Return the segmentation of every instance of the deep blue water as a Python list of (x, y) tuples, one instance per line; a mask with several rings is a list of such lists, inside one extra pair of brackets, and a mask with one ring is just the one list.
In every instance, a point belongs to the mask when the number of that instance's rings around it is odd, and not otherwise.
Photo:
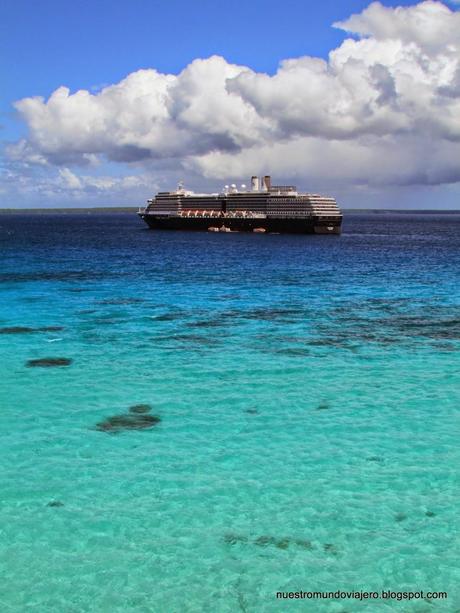
[[(133, 214), (0, 215), (0, 460), (1, 464), (0, 557), (2, 611), (116, 612), (337, 611), (393, 612), (459, 611), (458, 529), (460, 276), (460, 215), (372, 214), (346, 216), (342, 237), (151, 232)], [(447, 601), (276, 601), (275, 591), (334, 591), (338, 589), (447, 590)], [(106, 418), (123, 415), (142, 421), (129, 407), (146, 403), (161, 421), (149, 428), (107, 432)], [(69, 366), (27, 366), (30, 359), (68, 358)]]

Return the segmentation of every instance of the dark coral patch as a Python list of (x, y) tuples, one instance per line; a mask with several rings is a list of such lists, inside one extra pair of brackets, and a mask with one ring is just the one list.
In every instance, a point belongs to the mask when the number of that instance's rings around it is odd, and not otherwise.
[(274, 537), (270, 536), (264, 536), (266, 535), (258, 537), (259, 538), (255, 539), (254, 544), (261, 547), (274, 546), (280, 549), (287, 549), (289, 546), (290, 540), (287, 538), (278, 539)]
[(13, 326), (11, 327), (5, 327), (0, 329), (0, 334), (23, 334), (36, 332), (34, 328), (19, 326)]
[(300, 347), (288, 347), (290, 348), (286, 348), (278, 349), (276, 352), (277, 354), (282, 355), (289, 357), (305, 357), (310, 355), (310, 351), (307, 349)]
[(457, 351), (457, 349), (456, 345), (448, 342), (442, 342), (436, 341), (432, 343), (433, 348), (434, 347), (440, 351), (447, 351), (452, 352)]
[(245, 536), (229, 533), (224, 535), (224, 542), (229, 545), (235, 545), (239, 543), (247, 543), (249, 539)]
[(305, 311), (301, 308), (279, 307), (275, 307), (273, 308), (258, 308), (254, 309), (250, 312), (242, 312), (241, 314), (247, 319), (253, 319), (257, 320), (270, 321), (282, 319), (288, 317), (292, 317), (296, 318), (298, 316), (304, 315)]
[(426, 516), (431, 518), (436, 516), (436, 514), (432, 511), (426, 511), (425, 516), (426, 514)]
[(61, 326), (50, 326), (37, 328), (33, 328), (24, 326), (14, 326), (8, 327), (0, 328), (0, 334), (23, 334), (39, 332), (49, 332), (62, 331), (64, 328)]
[(311, 541), (304, 539), (295, 539), (294, 543), (303, 549), (310, 550), (313, 548)]
[(64, 503), (58, 500), (54, 500), (47, 503), (48, 508), (49, 507), (63, 507), (64, 505)]
[(265, 547), (269, 545), (274, 544), (275, 539), (273, 537), (267, 536), (259, 536), (254, 542), (254, 544), (258, 546)]
[(395, 521), (397, 522), (401, 522), (407, 519), (407, 515), (401, 512), (400, 512), (395, 515)]
[(99, 431), (106, 432), (110, 434), (115, 434), (127, 430), (139, 430), (151, 428), (161, 421), (160, 417), (146, 414), (125, 414), (127, 415), (112, 416), (103, 421), (96, 424), (96, 429)]
[(146, 404), (137, 404), (130, 407), (129, 406), (129, 411), (130, 413), (139, 414), (144, 414), (150, 412), (152, 408), (150, 405)]
[(332, 346), (341, 347), (342, 345), (341, 343), (333, 339), (327, 338), (317, 338), (315, 339), (309, 340), (307, 344), (311, 346)]
[(222, 321), (218, 319), (209, 319), (207, 320), (199, 320), (191, 322), (186, 324), (188, 327), (195, 328), (199, 328), (220, 327), (226, 324)]
[(326, 543), (325, 545), (324, 543), (324, 550), (325, 552), (333, 555), (337, 555), (338, 551), (336, 546), (334, 544), (330, 543)]
[[(23, 282), (46, 281), (83, 281), (109, 278), (111, 275), (94, 271), (36, 271), (38, 272), (26, 273), (15, 272), (7, 273), (0, 273), (0, 283)], [(85, 291), (84, 289), (78, 288), (73, 288), (66, 291)], [(116, 275), (120, 275), (119, 270)]]
[(257, 414), (260, 412), (255, 408), (249, 408), (245, 410), (246, 413), (251, 414)]
[(58, 357), (60, 358), (44, 358), (28, 360), (26, 365), (29, 367), (48, 367), (69, 366), (73, 360), (69, 358), (64, 358)]
[[(278, 538), (266, 535), (262, 535), (252, 540), (253, 544), (259, 547), (265, 548), (269, 546), (273, 546), (279, 549), (286, 550), (292, 545), (295, 545), (303, 549), (308, 550), (313, 549), (313, 545), (309, 540), (288, 538), (289, 537)], [(232, 533), (225, 534), (223, 539), (225, 544), (232, 545), (249, 543), (248, 537)], [(336, 552), (335, 548), (332, 544), (325, 545), (325, 550), (335, 554)]]
[(330, 409), (330, 406), (328, 402), (324, 401), (323, 401), (317, 406), (316, 410), (326, 410)]
[(172, 336), (169, 339), (181, 342), (199, 345), (213, 345), (217, 344), (217, 339), (197, 334), (176, 334)]

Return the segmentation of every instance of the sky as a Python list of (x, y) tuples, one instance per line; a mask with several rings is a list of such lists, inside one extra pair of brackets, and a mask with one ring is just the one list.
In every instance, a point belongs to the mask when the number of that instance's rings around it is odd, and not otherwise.
[(2, 0), (0, 7), (0, 208), (141, 205), (159, 189), (174, 189), (179, 179), (196, 191), (214, 191), (229, 183), (247, 183), (252, 174), (271, 174), (276, 184), (295, 183), (300, 189), (334, 195), (343, 207), (460, 209), (460, 2), (328, 0), (244, 0), (74, 0), (65, 4), (60, 0)]

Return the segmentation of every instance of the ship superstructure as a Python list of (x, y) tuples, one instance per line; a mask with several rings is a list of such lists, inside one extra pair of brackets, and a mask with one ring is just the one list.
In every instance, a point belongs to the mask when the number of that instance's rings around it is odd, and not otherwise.
[(155, 197), (147, 201), (147, 208), (138, 210), (140, 217), (152, 228), (191, 230), (240, 231), (340, 234), (342, 215), (334, 198), (310, 193), (299, 193), (294, 185), (272, 185), (270, 176), (266, 175), (261, 180), (256, 176), (251, 177), (251, 190), (242, 185), (239, 189), (235, 184), (226, 186), (221, 193), (199, 194), (185, 190), (181, 182), (175, 191), (158, 193)]

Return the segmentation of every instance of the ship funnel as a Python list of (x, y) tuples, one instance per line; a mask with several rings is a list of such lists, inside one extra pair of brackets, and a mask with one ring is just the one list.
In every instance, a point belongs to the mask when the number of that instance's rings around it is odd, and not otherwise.
[(252, 191), (259, 191), (259, 178), (256, 176), (252, 176), (251, 179), (251, 187)]
[(266, 191), (270, 191), (271, 187), (271, 176), (267, 175), (265, 175), (263, 180), (264, 186), (264, 190)]

